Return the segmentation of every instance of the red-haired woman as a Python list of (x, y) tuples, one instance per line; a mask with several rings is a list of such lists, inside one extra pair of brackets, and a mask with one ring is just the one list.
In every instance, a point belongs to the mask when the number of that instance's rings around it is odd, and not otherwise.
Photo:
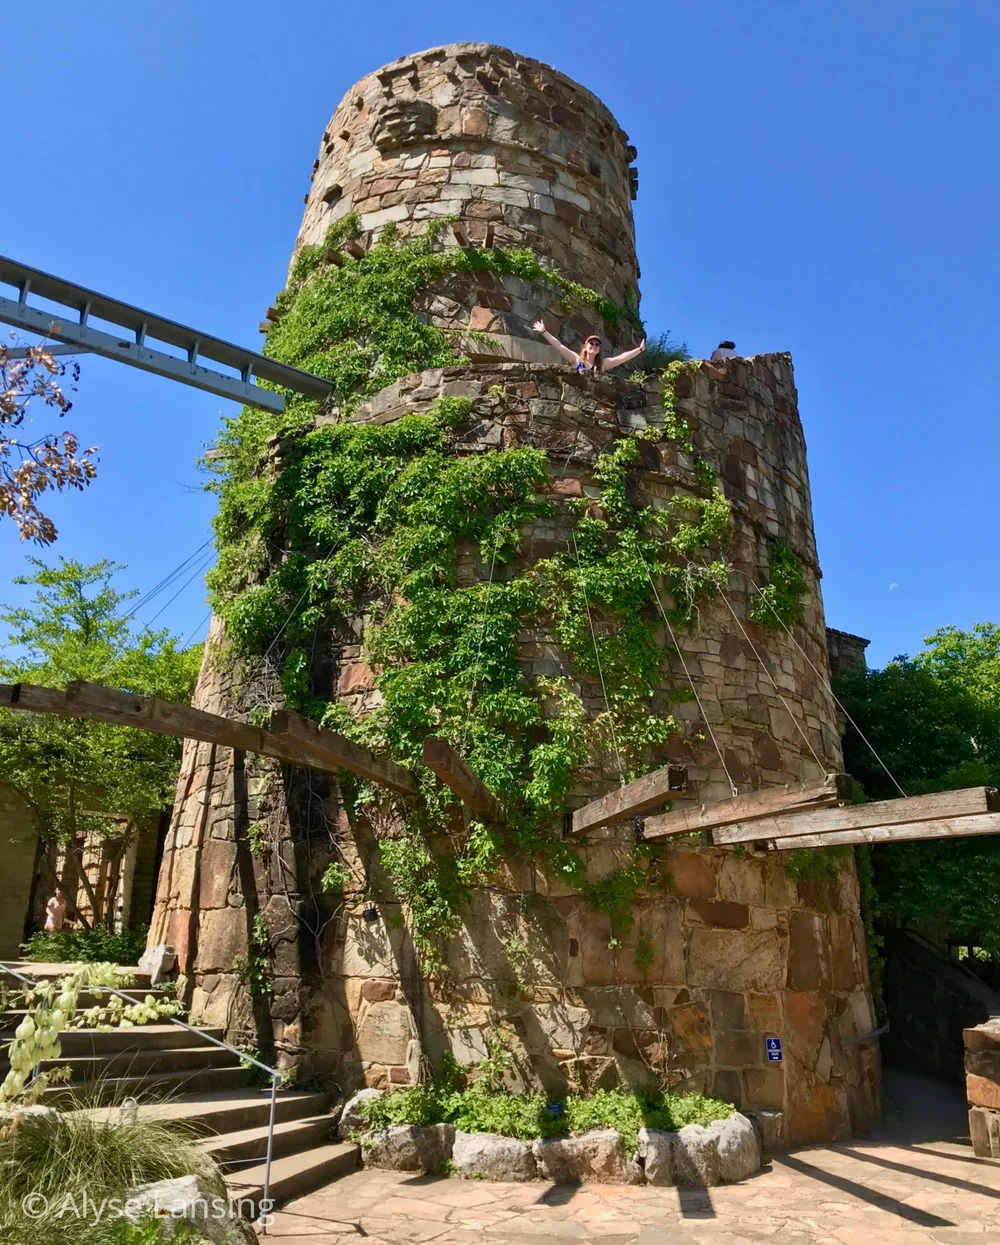
[(645, 351), (646, 347), (645, 337), (639, 346), (633, 349), (605, 359), (601, 352), (601, 338), (594, 333), (586, 337), (579, 352), (574, 352), (546, 330), (544, 322), (540, 319), (532, 324), (536, 332), (580, 373), (605, 372), (632, 360)]

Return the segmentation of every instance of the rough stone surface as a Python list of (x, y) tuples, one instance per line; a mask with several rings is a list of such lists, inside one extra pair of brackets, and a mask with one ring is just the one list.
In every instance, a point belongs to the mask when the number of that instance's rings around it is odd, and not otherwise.
[(757, 1134), (758, 1141), (762, 1154), (774, 1153), (785, 1148), (785, 1137), (784, 1112), (776, 1110), (748, 1110), (744, 1113), (751, 1122)]
[[(504, 1027), (515, 1055), (509, 1085), (547, 1090), (654, 1084), (721, 1095), (738, 1107), (783, 1113), (785, 1142), (824, 1142), (866, 1130), (878, 1111), (878, 1045), (842, 1043), (873, 1028), (854, 862), (843, 860), (832, 883), (793, 882), (780, 856), (686, 844), (669, 847), (662, 869), (675, 883), (636, 897), (634, 928), (624, 937), (563, 883), (520, 862), (506, 863), (490, 890), (475, 890), (447, 947), (441, 978), (422, 978), (402, 906), (387, 895), (374, 912), (362, 893), (376, 831), (363, 813), (343, 809), (335, 781), (248, 755), (240, 769), (229, 751), (190, 741), (185, 745), (150, 940), (175, 946), (192, 1007), (239, 1042), (267, 1027), (302, 1072), (330, 1075), (347, 1089), (415, 1084), (421, 1053), (480, 1059), (491, 1031)], [(403, 58), (363, 80), (339, 105), (322, 145), (299, 242), (315, 242), (346, 210), (358, 210), (366, 237), (391, 218), (410, 234), (431, 217), (454, 212), (474, 244), (529, 245), (572, 277), (620, 301), (635, 279), (626, 138), (598, 100), (551, 68), (487, 45), (459, 45)], [(693, 700), (673, 704), (682, 729), (651, 761), (685, 766), (691, 793), (705, 803), (729, 796), (727, 773), (745, 790), (812, 782), (818, 772), (812, 748), (830, 771), (842, 765), (828, 663), (806, 457), (790, 357), (774, 354), (699, 365), (676, 381), (674, 404), (732, 504), (730, 602), (743, 620), (767, 577), (771, 542), (782, 539), (801, 557), (807, 588), (795, 639), (747, 620), (745, 641), (722, 600), (702, 603), (698, 628), (683, 636), (685, 660), (725, 757), (724, 769)], [(528, 446), (545, 452), (551, 497), (596, 497), (595, 459), (622, 432), (660, 427), (668, 416), (661, 381), (579, 376), (531, 339), (529, 325), (553, 293), (493, 279), (429, 293), (427, 315), (446, 329), (474, 326), (497, 335), (498, 354), (398, 378), (353, 413), (355, 420), (384, 423), (427, 410), (439, 396), (465, 395), (474, 411), (454, 452), (469, 455)], [(360, 617), (325, 638), (316, 691), (361, 716), (379, 704), (378, 675), (367, 662)], [(314, 912), (322, 862), (305, 863), (322, 805), (338, 851), (359, 879), (319, 938), (296, 936), (294, 914)], [(691, 455), (667, 442), (648, 446), (631, 482), (638, 503), (660, 508), (701, 488)], [(213, 712), (245, 717), (248, 698), (274, 699), (273, 685), (236, 689), (218, 655), (226, 636), (215, 620), (193, 703)], [(233, 971), (254, 921), (254, 885), (275, 946), (274, 991), (266, 1018)], [(580, 676), (550, 633), (526, 626), (516, 638), (516, 658), (526, 679)], [(595, 832), (580, 852), (590, 881), (630, 861), (635, 829), (624, 823)], [(558, 513), (527, 530), (511, 573), (524, 573), (569, 542), (569, 521)], [(567, 802), (575, 808), (615, 786), (615, 774), (595, 763), (582, 767)], [(469, 587), (488, 575), (476, 548), (458, 550), (456, 580)], [(605, 710), (599, 685), (583, 680), (579, 691), (590, 718)], [(273, 845), (267, 862), (255, 859), (245, 846), (252, 829)], [(764, 1038), (783, 1038), (785, 1061), (765, 1063)], [(589, 329), (582, 316), (561, 317), (566, 341)], [(667, 661), (660, 690), (666, 704), (680, 672)], [(277, 449), (261, 470), (280, 471)], [(508, 948), (528, 948), (515, 965)], [(615, 326), (600, 327), (610, 348)]]
[(591, 1130), (578, 1136), (535, 1140), (531, 1145), (540, 1177), (559, 1183), (641, 1184), (643, 1179), (641, 1168), (634, 1158), (626, 1156), (620, 1135), (615, 1129)]
[(638, 1154), (645, 1160), (645, 1173), (647, 1182), (656, 1185), (674, 1185), (696, 1188), (720, 1184), (721, 1175), (718, 1135), (698, 1125), (688, 1125), (676, 1132), (640, 1129)]
[(426, 1126), (394, 1126), (368, 1134), (362, 1138), (362, 1159), (366, 1166), (401, 1171), (437, 1172), (446, 1159), (450, 1159), (456, 1130), (448, 1123)]
[(383, 1096), (383, 1091), (375, 1088), (365, 1088), (353, 1095), (345, 1104), (338, 1123), (338, 1137), (342, 1140), (346, 1140), (352, 1135), (364, 1131), (367, 1127), (367, 1121), (362, 1109), (365, 1104)]
[(228, 1198), (216, 1195), (197, 1176), (187, 1176), (147, 1184), (131, 1190), (127, 1196), (136, 1203), (136, 1220), (150, 1214), (162, 1220), (164, 1237), (172, 1239), (182, 1223), (194, 1231), (198, 1240), (220, 1245), (257, 1245), (257, 1235), (246, 1221), (231, 1209)]
[(759, 1169), (761, 1161), (761, 1148), (752, 1122), (739, 1112), (735, 1112), (728, 1120), (712, 1122), (705, 1130), (716, 1136), (720, 1177), (723, 1183), (733, 1183), (746, 1178)]
[(525, 1181), (534, 1179), (536, 1175), (536, 1164), (531, 1144), (512, 1138), (483, 1133), (466, 1133), (458, 1129), (455, 1133), (452, 1155), (455, 1173), (466, 1178), (496, 1181)]
[(141, 973), (148, 973), (151, 986), (155, 986), (170, 978), (176, 965), (176, 953), (172, 947), (164, 945), (148, 947), (139, 959), (138, 966)]

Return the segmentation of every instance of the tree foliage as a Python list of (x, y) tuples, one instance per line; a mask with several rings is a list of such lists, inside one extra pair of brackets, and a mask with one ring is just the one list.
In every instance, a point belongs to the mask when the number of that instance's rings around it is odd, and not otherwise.
[[(23, 540), (30, 540), (43, 545), (52, 543), (58, 534), (53, 523), (39, 508), (39, 497), (48, 490), (83, 489), (96, 475), (95, 447), (81, 450), (78, 437), (73, 432), (47, 433), (35, 438), (22, 438), (11, 431), (24, 425), (32, 400), (65, 416), (72, 406), (60, 381), (67, 371), (43, 346), (29, 347), (24, 358), (12, 358), (9, 347), (0, 344), (0, 513), (13, 519)], [(78, 378), (78, 369), (75, 364), (70, 377), (73, 382)]]
[[(1000, 627), (986, 622), (964, 632), (954, 627), (941, 628), (925, 641), (927, 647), (913, 658), (897, 657), (882, 670), (853, 669), (838, 674), (834, 687), (857, 726), (849, 725), (844, 741), (845, 765), (872, 799), (898, 796), (894, 783), (860, 735), (866, 737), (908, 795), (980, 785), (1000, 785)], [(1000, 835), (964, 839), (882, 845), (871, 850), (879, 918), (894, 924), (917, 924), (952, 941), (984, 947), (1000, 957)]]
[[(105, 560), (89, 566), (64, 558), (52, 567), (32, 557), (33, 574), (14, 579), (16, 584), (37, 588), (31, 607), (1, 607), (0, 620), (8, 629), (4, 657), (0, 658), (0, 681), (32, 683), (59, 688), (74, 680), (98, 682), (137, 693), (187, 702), (194, 687), (200, 650), (182, 651), (167, 632), (138, 631), (124, 607), (135, 592), (122, 593), (112, 585), (116, 572), (124, 569)], [(161, 809), (171, 802), (180, 752), (180, 741), (122, 726), (2, 710), (0, 714), (0, 778), (32, 811), (40, 835), (49, 842), (72, 845), (80, 834), (121, 835), (121, 825), (105, 814), (114, 814), (128, 823)]]

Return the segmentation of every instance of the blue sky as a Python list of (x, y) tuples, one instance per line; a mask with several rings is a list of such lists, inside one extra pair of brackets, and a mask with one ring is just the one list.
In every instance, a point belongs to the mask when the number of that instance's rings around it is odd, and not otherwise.
[[(4, 33), (7, 186), (0, 200), (0, 252), (256, 349), (258, 320), (281, 285), (322, 131), (337, 101), (358, 77), (401, 54), (461, 39), (494, 41), (552, 63), (606, 101), (638, 147), (641, 188), (636, 210), (644, 315), (651, 332), (669, 329), (697, 354), (732, 336), (742, 352), (792, 351), (807, 439), (828, 623), (870, 637), (873, 664), (916, 648), (936, 626), (1000, 619), (996, 550), (1000, 513), (996, 477), (1000, 438), (996, 354), (1000, 280), (1000, 174), (996, 72), (1000, 8), (990, 0), (943, 6), (924, 0), (718, 0), (714, 3), (459, 3), (349, 5), (311, 0), (72, 4), (48, 0), (44, 22), (8, 23)], [(105, 361), (87, 358), (70, 427), (101, 449), (100, 479), (86, 492), (52, 502), (64, 556), (128, 563), (127, 580), (147, 592), (206, 541), (212, 509), (194, 462), (228, 408), (221, 400)], [(204, 635), (206, 608), (199, 559), (139, 614), (188, 638)], [(0, 525), (0, 601), (29, 551), (5, 522)]]

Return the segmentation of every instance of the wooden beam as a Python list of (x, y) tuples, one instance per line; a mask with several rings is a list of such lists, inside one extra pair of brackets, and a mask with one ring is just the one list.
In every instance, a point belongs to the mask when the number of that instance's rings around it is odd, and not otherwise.
[(347, 770), (367, 780), (386, 787), (405, 795), (416, 795), (418, 791), (416, 779), (407, 769), (360, 746), (339, 733), (321, 727), (290, 710), (280, 710), (271, 715), (270, 733), (284, 744), (312, 758), (311, 767), (330, 771)]
[(858, 828), (851, 830), (821, 834), (800, 835), (770, 840), (768, 846), (775, 850), (784, 851), (805, 848), (817, 848), (850, 844), (871, 844), (1000, 834), (1000, 813), (990, 813), (925, 820), (899, 824)]
[(712, 845), (852, 831), (868, 827), (888, 826), (934, 819), (1000, 812), (1000, 794), (994, 787), (975, 787), (838, 808), (816, 809), (718, 827), (710, 832)]
[(792, 788), (777, 788), (753, 792), (693, 809), (679, 810), (645, 820), (644, 836), (646, 840), (668, 837), (766, 817), (779, 813), (831, 806), (851, 798), (852, 781), (848, 775), (828, 774), (823, 782), (812, 787)]
[(423, 741), (422, 762), (473, 811), (489, 818), (496, 818), (499, 813), (499, 805), (496, 798), (456, 751), (441, 737), (428, 737)]
[(570, 833), (574, 835), (583, 833), (622, 818), (632, 816), (660, 805), (667, 799), (683, 797), (687, 789), (687, 771), (681, 767), (667, 766), (650, 773), (593, 801), (574, 811)]
[(153, 697), (143, 697), (89, 683), (71, 683), (65, 691), (26, 684), (0, 685), (0, 704), (15, 710), (86, 719), (147, 730), (155, 733), (191, 739), (271, 757), (295, 766), (333, 773), (346, 770), (410, 796), (417, 793), (417, 782), (406, 770), (335, 733), (321, 729), (291, 714), (302, 726), (270, 731), (194, 708)]

